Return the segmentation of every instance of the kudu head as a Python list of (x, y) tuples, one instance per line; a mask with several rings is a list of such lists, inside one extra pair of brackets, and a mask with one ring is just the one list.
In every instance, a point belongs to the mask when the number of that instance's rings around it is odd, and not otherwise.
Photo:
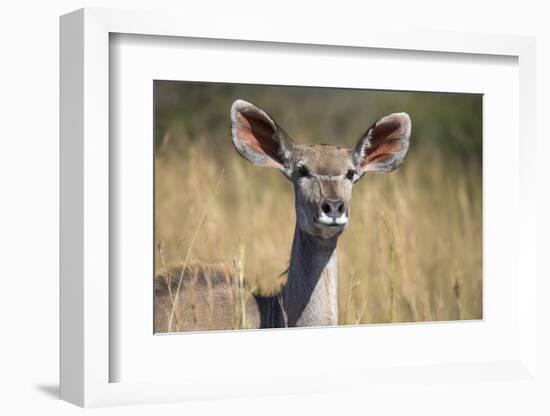
[(392, 171), (401, 165), (407, 153), (411, 128), (410, 117), (405, 113), (396, 113), (385, 116), (372, 125), (362, 136), (354, 147), (350, 149), (329, 145), (303, 145), (294, 143), (279, 125), (266, 112), (243, 100), (236, 100), (231, 107), (231, 129), (234, 146), (241, 156), (256, 165), (280, 169), (294, 185), (297, 224), (302, 231), (317, 238), (326, 239), (335, 237), (342, 233), (349, 222), (352, 191), (352, 186), (368, 172), (384, 173)]

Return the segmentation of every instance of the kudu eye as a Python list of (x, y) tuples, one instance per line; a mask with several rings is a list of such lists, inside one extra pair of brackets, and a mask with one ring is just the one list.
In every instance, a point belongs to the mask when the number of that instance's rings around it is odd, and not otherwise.
[(309, 172), (307, 168), (303, 165), (299, 165), (297, 170), (299, 178), (300, 177), (309, 177)]
[(349, 169), (346, 175), (346, 178), (352, 182), (355, 176), (356, 172), (354, 169)]

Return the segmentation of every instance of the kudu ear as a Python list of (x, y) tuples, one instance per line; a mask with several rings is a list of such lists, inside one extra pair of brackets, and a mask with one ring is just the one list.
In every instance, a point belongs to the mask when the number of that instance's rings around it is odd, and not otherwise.
[(269, 115), (252, 104), (242, 100), (236, 100), (231, 107), (231, 126), (232, 140), (236, 149), (241, 156), (257, 166), (277, 168), (283, 170), (288, 176), (290, 167), (290, 160), (293, 144), (283, 131)]
[(360, 175), (369, 172), (384, 173), (392, 171), (401, 165), (407, 153), (409, 146), (409, 139), (411, 131), (411, 121), (409, 115), (405, 113), (395, 113), (386, 116), (377, 121), (362, 137), (352, 151), (353, 160), (357, 170)]

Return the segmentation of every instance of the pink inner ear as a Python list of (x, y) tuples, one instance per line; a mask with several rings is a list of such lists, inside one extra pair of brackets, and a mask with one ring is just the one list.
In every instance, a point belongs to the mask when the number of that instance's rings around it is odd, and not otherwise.
[(273, 138), (274, 133), (273, 128), (268, 122), (256, 117), (252, 114), (243, 115), (241, 112), (236, 115), (238, 126), (236, 132), (239, 139), (244, 146), (257, 153), (264, 156), (264, 166), (279, 168), (283, 166), (275, 160), (278, 158), (278, 145)]
[(403, 125), (398, 120), (390, 119), (382, 122), (375, 126), (370, 133), (371, 136), (369, 140), (370, 144), (369, 148), (364, 149), (366, 157), (361, 165), (365, 166), (371, 163), (378, 162), (382, 162), (403, 150), (403, 144), (402, 139), (405, 133)]
[(368, 154), (363, 165), (374, 162), (378, 162), (382, 161), (387, 158), (392, 157), (393, 154), (398, 153), (402, 150), (402, 145), (400, 139), (389, 139), (381, 144)]

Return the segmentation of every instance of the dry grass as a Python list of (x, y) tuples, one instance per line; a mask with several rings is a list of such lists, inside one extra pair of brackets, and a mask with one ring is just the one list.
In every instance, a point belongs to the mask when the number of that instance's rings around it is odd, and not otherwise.
[[(469, 319), (482, 318), (482, 192), (479, 168), (440, 158), (437, 153), (413, 148), (403, 166), (397, 171), (388, 175), (370, 175), (354, 186), (351, 222), (338, 244), (340, 324), (346, 324)], [(239, 157), (230, 146), (228, 136), (219, 147), (199, 138), (192, 141), (179, 137), (178, 143), (184, 143), (184, 152), (158, 150), (155, 171), (155, 220), (157, 245), (163, 248), (162, 255), (156, 253), (156, 267), (160, 270), (172, 264), (195, 261), (233, 265), (240, 286), (245, 278), (250, 285), (269, 292), (280, 284), (279, 276), (287, 267), (295, 221), (292, 185), (278, 171), (253, 167)], [(246, 317), (242, 315), (241, 326), (246, 327)], [(206, 214), (196, 235), (197, 225)], [(216, 189), (222, 173), (221, 185)]]

